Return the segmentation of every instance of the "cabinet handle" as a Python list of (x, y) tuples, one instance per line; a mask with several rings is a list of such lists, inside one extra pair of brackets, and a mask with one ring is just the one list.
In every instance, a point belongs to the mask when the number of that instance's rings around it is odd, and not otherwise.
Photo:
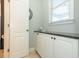
[(28, 31), (30, 30), (26, 29), (27, 32), (30, 32)]
[(50, 38), (53, 39), (53, 37)]
[(56, 40), (55, 36), (54, 39), (55, 40)]

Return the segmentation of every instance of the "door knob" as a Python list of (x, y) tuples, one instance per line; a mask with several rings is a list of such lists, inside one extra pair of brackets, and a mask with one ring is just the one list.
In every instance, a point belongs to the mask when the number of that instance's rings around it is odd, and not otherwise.
[(4, 35), (1, 35), (1, 38), (4, 39)]
[(30, 30), (27, 29), (26, 31), (28, 32)]

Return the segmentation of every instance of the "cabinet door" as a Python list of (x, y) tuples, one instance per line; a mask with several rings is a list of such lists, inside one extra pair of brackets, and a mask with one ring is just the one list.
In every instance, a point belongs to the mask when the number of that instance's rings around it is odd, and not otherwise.
[(53, 53), (54, 53), (53, 48), (54, 50), (53, 46), (53, 42), (54, 40), (50, 38), (53, 36), (46, 34), (42, 34), (41, 32), (38, 36), (39, 38), (37, 40), (37, 47), (38, 53), (39, 53), (41, 57), (46, 58), (50, 58), (54, 56)]
[(39, 32), (39, 34), (37, 34), (37, 39), (36, 37), (37, 40), (36, 49), (40, 56), (42, 56), (42, 44), (43, 46), (42, 40), (42, 36)]
[(56, 39), (54, 42), (55, 44), (54, 43), (55, 47), (55, 57), (58, 58), (69, 58), (78, 57), (78, 40), (69, 38), (62, 37), (56, 36), (55, 35)]

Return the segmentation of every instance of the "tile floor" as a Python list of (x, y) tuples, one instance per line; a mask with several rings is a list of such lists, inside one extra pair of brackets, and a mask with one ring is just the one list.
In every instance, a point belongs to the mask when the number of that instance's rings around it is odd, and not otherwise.
[(31, 51), (33, 52), (30, 52), (28, 56), (24, 57), (25, 58), (40, 58), (40, 57), (36, 51)]
[[(26, 58), (40, 58), (40, 55), (39, 57), (38, 53), (35, 52), (37, 51), (33, 51), (28, 54), (30, 55), (23, 57)], [(2, 48), (1, 50), (0, 48), (0, 58), (3, 58), (3, 53), (4, 53)]]
[(0, 58), (3, 58), (3, 53), (4, 53), (3, 49), (0, 49)]

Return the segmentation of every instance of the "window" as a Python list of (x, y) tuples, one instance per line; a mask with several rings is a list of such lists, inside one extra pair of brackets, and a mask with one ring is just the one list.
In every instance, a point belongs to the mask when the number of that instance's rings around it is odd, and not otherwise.
[(63, 22), (70, 20), (72, 20), (74, 16), (74, 0), (50, 0), (49, 5), (49, 21), (50, 23), (55, 22), (60, 22), (65, 21)]

